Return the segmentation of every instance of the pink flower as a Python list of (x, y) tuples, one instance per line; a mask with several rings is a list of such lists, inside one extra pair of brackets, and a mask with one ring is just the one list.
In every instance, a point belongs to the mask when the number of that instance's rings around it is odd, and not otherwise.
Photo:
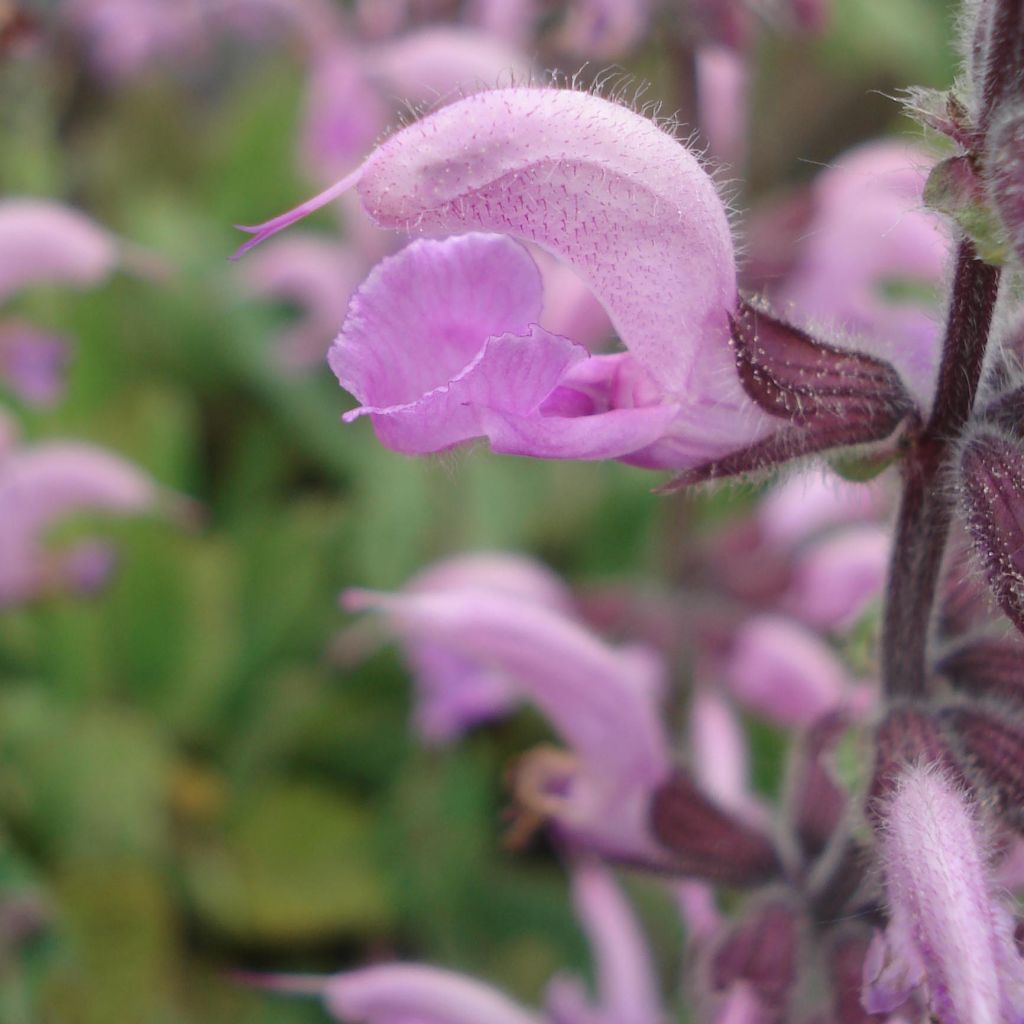
[[(0, 199), (0, 305), (18, 291), (38, 284), (55, 283), (84, 287), (97, 284), (112, 272), (121, 257), (119, 244), (112, 235), (83, 214), (56, 201), (25, 198)], [(62, 394), (69, 347), (64, 339), (17, 320), (0, 321), (0, 382), (26, 402), (39, 405), (53, 404)], [(141, 261), (149, 258), (139, 253)]]
[(394, 595), (352, 589), (343, 596), (347, 608), (382, 613), (390, 629), (402, 639), (414, 663), (426, 671), (420, 684), (430, 696), (420, 719), (437, 737), (465, 726), (468, 717), (499, 713), (515, 700), (529, 700), (539, 708), (571, 751), (570, 755), (542, 749), (524, 761), (519, 774), (519, 796), (533, 809), (550, 818), (568, 837), (618, 856), (664, 859), (649, 833), (647, 810), (653, 788), (669, 773), (669, 753), (658, 711), (664, 668), (647, 650), (609, 647), (566, 610), (560, 590), (535, 570), (494, 559), (489, 567), (468, 560), (450, 564)]
[(894, 365), (924, 414), (929, 411), (939, 359), (938, 318), (941, 312), (939, 295), (946, 273), (950, 250), (949, 230), (942, 218), (924, 208), (922, 193), (932, 159), (927, 153), (903, 143), (886, 141), (866, 144), (844, 155), (815, 181), (813, 195), (815, 213), (798, 266), (780, 297), (805, 324), (845, 332), (853, 348), (882, 357)]
[(158, 489), (146, 474), (119, 457), (89, 444), (68, 442), (47, 442), (25, 447), (10, 446), (0, 452), (0, 586), (0, 606), (25, 601), (55, 589), (93, 589), (105, 576), (111, 560), (106, 548), (89, 542), (61, 551), (51, 550), (46, 543), (46, 532), (58, 522), (80, 511), (92, 510), (122, 514), (136, 513), (152, 509), (158, 502)]
[(873, 700), (871, 690), (852, 680), (837, 656), (823, 640), (797, 623), (780, 616), (765, 614), (747, 620), (737, 632), (726, 672), (730, 692), (745, 705), (779, 724), (806, 727), (828, 712), (844, 708), (863, 713)]
[(352, 251), (345, 246), (320, 236), (298, 236), (282, 239), (258, 253), (242, 267), (244, 284), (255, 294), (295, 304), (299, 310), (299, 319), (280, 335), (277, 354), (284, 365), (294, 369), (303, 369), (322, 365), (329, 344), (345, 314), (349, 299), (356, 287), (361, 273), (360, 262)]
[(46, 406), (54, 404), (63, 393), (65, 373), (70, 354), (67, 342), (61, 337), (39, 330), (19, 321), (0, 321), (0, 382), (25, 401), (33, 405)]
[(392, 963), (352, 970), (328, 977), (279, 976), (244, 978), (259, 986), (285, 994), (321, 995), (330, 1014), (346, 1024), (503, 1024), (660, 1024), (664, 1020), (651, 958), (634, 915), (609, 870), (588, 859), (572, 866), (573, 903), (596, 960), (596, 998), (591, 997), (580, 979), (567, 975), (556, 976), (549, 985), (543, 1013), (527, 1010), (490, 985), (448, 970), (416, 964)]
[[(401, 619), (385, 615), (384, 624), (401, 640), (416, 688), (414, 724), (419, 737), (427, 743), (448, 742), (475, 725), (507, 713), (523, 700), (525, 695), (513, 676), (486, 660), (462, 653), (443, 641), (438, 642), (427, 636), (405, 636)], [(572, 596), (560, 579), (540, 563), (525, 557), (497, 552), (483, 552), (454, 557), (440, 562), (418, 574), (405, 585), (403, 593), (459, 597), (470, 603), (478, 596), (496, 595), (574, 619)], [(362, 599), (357, 591), (355, 598), (345, 597), (346, 601)]]
[(355, 41), (338, 35), (327, 45), (322, 42), (312, 58), (301, 144), (305, 163), (318, 179), (346, 172), (367, 153), (400, 111), (450, 102), (472, 92), (530, 78), (530, 65), (516, 49), (484, 32), (461, 26), (432, 26), (416, 30), (396, 39), (360, 48)]
[(59, 283), (81, 287), (96, 285), (113, 270), (118, 260), (118, 245), (114, 237), (82, 213), (54, 201), (25, 198), (0, 199), (0, 303), (22, 288), (39, 283)]
[(567, 90), (520, 88), (481, 93), (446, 107), (394, 135), (351, 175), (304, 205), (251, 231), (255, 236), (241, 252), (355, 186), (368, 212), (381, 226), (430, 234), (486, 230), (526, 239), (565, 261), (586, 282), (604, 306), (628, 353), (591, 359), (583, 348), (536, 326), (543, 297), (529, 256), (509, 240), (481, 237), (419, 242), (379, 266), (355, 296), (346, 324), (331, 353), (331, 367), (363, 403), (385, 443), (404, 451), (434, 451), (483, 435), (497, 451), (556, 458), (623, 458), (646, 466), (689, 466), (753, 440), (768, 427), (741, 390), (728, 342), (728, 316), (736, 301), (735, 262), (726, 211), (710, 178), (688, 150), (646, 118), (598, 97)]
[(890, 910), (889, 926), (874, 944), (865, 963), (864, 1007), (870, 1012), (896, 1011), (914, 993), (923, 998), (940, 1024), (1010, 1024), (1024, 1019), (1024, 965), (1014, 940), (1012, 915), (995, 890), (986, 858), (986, 842), (977, 813), (965, 795), (937, 769), (908, 768), (889, 799), (878, 840)]

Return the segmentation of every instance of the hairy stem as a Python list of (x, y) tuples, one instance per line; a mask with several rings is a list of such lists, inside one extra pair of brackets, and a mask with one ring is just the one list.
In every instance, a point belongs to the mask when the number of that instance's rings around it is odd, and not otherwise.
[(969, 418), (978, 391), (999, 283), (1000, 270), (978, 260), (972, 243), (965, 239), (959, 246), (935, 399), (930, 420), (914, 439), (903, 463), (904, 481), (889, 572), (881, 649), (882, 685), (889, 696), (923, 696), (927, 688), (927, 644), (946, 543), (953, 514), (953, 498), (943, 478), (957, 437)]

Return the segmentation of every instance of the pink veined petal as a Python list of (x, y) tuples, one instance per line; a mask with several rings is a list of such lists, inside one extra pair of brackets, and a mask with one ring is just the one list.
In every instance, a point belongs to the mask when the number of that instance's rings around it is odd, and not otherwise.
[(792, 582), (782, 601), (785, 609), (808, 624), (823, 629), (840, 628), (852, 622), (872, 600), (880, 596), (886, 576), (892, 541), (891, 532), (883, 526), (864, 525), (845, 530), (813, 545), (799, 555), (794, 567)]
[(446, 970), (414, 964), (390, 964), (356, 970), (327, 979), (323, 987), (324, 1003), (331, 1014), (347, 1024), (488, 1024), (541, 1024), (539, 1018), (521, 1007), (499, 991), (481, 982)]
[(0, 302), (22, 288), (36, 283), (59, 282), (79, 286), (95, 285), (112, 271), (118, 260), (117, 242), (111, 235), (82, 213), (54, 201), (24, 198), (0, 199)]
[[(613, 408), (615, 400), (627, 404), (620, 377), (620, 360), (588, 360), (585, 349), (536, 325), (541, 310), (540, 279), (535, 264), (522, 246), (507, 237), (474, 233), (439, 241), (421, 239), (379, 264), (357, 292), (340, 335), (329, 353), (329, 363), (342, 384), (365, 403), (344, 419), (370, 414), (380, 441), (394, 450), (412, 453), (435, 452), (476, 437), (487, 436), (495, 452), (557, 458), (608, 458), (629, 454), (659, 438), (675, 417), (675, 407), (657, 403), (638, 408)], [(594, 371), (573, 375), (571, 371), (582, 362), (594, 363)], [(568, 405), (554, 394), (561, 383)], [(606, 381), (599, 379), (604, 368), (613, 371)]]
[(727, 667), (726, 677), (731, 693), (745, 705), (779, 724), (790, 726), (806, 726), (826, 712), (849, 704), (852, 698), (851, 681), (840, 661), (826, 643), (804, 627), (780, 616), (765, 614), (749, 619), (737, 632), (732, 656)]
[[(965, 795), (936, 769), (911, 767), (903, 777), (888, 806), (880, 839), (880, 854), (894, 921), (886, 937), (893, 967), (904, 961), (910, 981), (923, 974), (932, 1013), (943, 1024), (988, 1021), (998, 1024), (1015, 1024), (1024, 1018), (1024, 965), (1014, 940), (1012, 917), (994, 892), (986, 857), (985, 836)], [(866, 1004), (870, 1004), (874, 980), (866, 963), (868, 986)], [(878, 969), (877, 957), (870, 967)]]
[(340, 383), (366, 405), (377, 409), (407, 405), (448, 384), (479, 358), (488, 339), (509, 335), (526, 335), (529, 325), (538, 322), (542, 301), (540, 276), (531, 258), (521, 245), (501, 236), (473, 234), (442, 241), (418, 240), (377, 265), (353, 297), (342, 331), (330, 349), (329, 362)]
[(457, 376), (412, 402), (393, 406), (364, 406), (344, 416), (348, 422), (360, 415), (370, 415), (381, 443), (394, 450), (409, 453), (436, 452), (481, 435), (491, 437), (494, 450), (527, 455), (545, 455), (532, 435), (510, 441), (504, 426), (507, 421), (533, 423), (537, 409), (570, 365), (587, 356), (584, 350), (567, 339), (552, 336), (534, 324), (524, 336), (509, 334), (487, 339), (480, 354)]
[(399, 634), (411, 640), (427, 639), (497, 668), (515, 680), (515, 687), (542, 710), (556, 730), (584, 760), (598, 765), (610, 775), (641, 785), (657, 783), (669, 769), (667, 743), (654, 705), (629, 677), (636, 667), (630, 658), (624, 659), (578, 623), (541, 606), (491, 592), (466, 590), (457, 594), (382, 594), (366, 591), (347, 591), (345, 604), (352, 609), (376, 609), (389, 616)]
[(615, 1024), (657, 1024), (663, 1017), (658, 989), (649, 951), (634, 914), (610, 872), (596, 861), (585, 861), (573, 869), (573, 903), (585, 930), (596, 962), (597, 987), (604, 1019)]
[(619, 105), (588, 94), (557, 89), (521, 88), (481, 92), (437, 111), (394, 135), (351, 175), (294, 210), (248, 230), (255, 236), (239, 253), (355, 186), (369, 214), (384, 227), (440, 234), (481, 229), (516, 235), (548, 249), (575, 269), (606, 308), (621, 339), (664, 389), (684, 391), (698, 364), (705, 379), (717, 366), (735, 378), (728, 342), (727, 314), (736, 297), (735, 262), (726, 212), (711, 180), (692, 153), (647, 119)]

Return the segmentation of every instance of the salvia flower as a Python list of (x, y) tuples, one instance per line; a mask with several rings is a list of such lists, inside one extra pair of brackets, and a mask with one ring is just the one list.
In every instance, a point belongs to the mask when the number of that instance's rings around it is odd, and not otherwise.
[[(82, 213), (55, 201), (25, 198), (0, 199), (0, 306), (22, 289), (42, 284), (61, 284), (81, 288), (97, 285), (112, 272), (122, 256), (116, 238)], [(62, 392), (70, 348), (65, 339), (15, 319), (0, 320), (0, 383), (29, 404), (48, 405), (57, 400)]]
[(574, 906), (595, 957), (596, 992), (592, 997), (580, 979), (562, 974), (551, 980), (542, 1012), (529, 1011), (490, 985), (447, 970), (416, 964), (390, 963), (353, 970), (325, 978), (278, 976), (250, 978), (258, 986), (284, 993), (320, 995), (331, 1015), (347, 1024), (513, 1024), (662, 1024), (664, 1019), (649, 951), (633, 912), (610, 872), (594, 861), (585, 860), (572, 866), (572, 889)]
[(568, 837), (621, 857), (650, 859), (663, 856), (648, 830), (646, 815), (651, 793), (669, 772), (668, 746), (658, 712), (664, 669), (659, 660), (645, 649), (611, 647), (553, 601), (552, 594), (539, 600), (536, 575), (519, 572), (515, 586), (507, 586), (511, 576), (506, 565), (496, 586), (494, 573), (481, 584), (479, 566), (454, 566), (455, 586), (436, 579), (393, 594), (350, 589), (343, 598), (348, 609), (378, 611), (428, 671), (422, 686), (434, 690), (422, 723), (438, 735), (455, 728), (473, 714), (492, 715), (513, 698), (536, 704), (568, 747), (570, 753), (540, 750), (522, 761), (517, 780), (517, 794), (526, 809), (550, 819)]
[(83, 443), (53, 441), (24, 446), (12, 445), (0, 452), (0, 588), (0, 606), (18, 603), (52, 592), (94, 589), (105, 577), (112, 560), (108, 547), (87, 541), (62, 550), (48, 547), (46, 534), (51, 527), (78, 512), (93, 511), (122, 514), (140, 513), (156, 507), (160, 493), (150, 477), (124, 459), (95, 446)]
[(382, 227), (434, 235), (488, 230), (534, 243), (569, 264), (600, 299), (628, 353), (593, 358), (572, 340), (551, 335), (536, 325), (542, 298), (530, 257), (509, 240), (473, 236), (445, 241), (422, 240), (378, 267), (357, 294), (329, 360), (340, 381), (359, 398), (385, 443), (402, 451), (435, 451), (481, 435), (502, 452), (557, 458), (624, 458), (647, 466), (688, 466), (758, 437), (767, 427), (740, 387), (729, 346), (729, 314), (736, 304), (735, 260), (726, 209), (710, 177), (692, 153), (646, 117), (594, 95), (550, 88), (512, 88), (476, 94), (442, 109), (392, 136), (349, 176), (295, 210), (255, 228), (246, 249), (355, 186), (368, 214)]
[(872, 689), (852, 680), (839, 658), (828, 645), (809, 629), (783, 616), (763, 614), (747, 620), (737, 632), (726, 672), (729, 689), (746, 706), (783, 725), (807, 726), (828, 712), (843, 708), (859, 714), (871, 706)]
[(297, 236), (281, 239), (257, 254), (243, 266), (243, 280), (247, 289), (264, 297), (296, 305), (299, 318), (282, 332), (278, 340), (277, 355), (282, 364), (293, 369), (305, 369), (322, 364), (328, 345), (345, 313), (349, 299), (361, 275), (360, 260), (348, 246), (317, 236)]
[(896, 367), (921, 410), (928, 412), (939, 362), (940, 289), (945, 278), (951, 250), (949, 229), (940, 216), (924, 208), (923, 191), (929, 168), (934, 159), (927, 152), (898, 141), (870, 142), (842, 155), (813, 182), (814, 217), (805, 232), (807, 237), (797, 266), (779, 298), (803, 324), (842, 332), (850, 346), (885, 359)]
[[(437, 642), (430, 637), (404, 634), (401, 618), (384, 614), (384, 625), (400, 639), (417, 690), (413, 724), (418, 737), (427, 743), (449, 742), (473, 726), (509, 712), (523, 700), (526, 694), (515, 685), (515, 678), (487, 660), (462, 653), (445, 642)], [(495, 595), (551, 611), (555, 615), (575, 618), (571, 593), (562, 581), (542, 564), (526, 557), (498, 552), (481, 552), (446, 559), (422, 571), (405, 585), (403, 591), (411, 594), (453, 596), (471, 603), (479, 595)], [(345, 596), (345, 601), (360, 600), (358, 592), (354, 597)]]
[(1024, 965), (1013, 937), (1013, 919), (993, 886), (984, 829), (967, 794), (937, 768), (909, 768), (899, 780), (880, 817), (879, 848), (891, 918), (883, 938), (878, 938), (866, 962), (864, 1004), (869, 1013), (895, 1011), (914, 995), (921, 999), (941, 1024), (1006, 1023), (1024, 1021)]
[(54, 201), (24, 198), (10, 198), (0, 201), (0, 301), (4, 301), (17, 291), (36, 283), (59, 283), (81, 287), (96, 285), (113, 270), (119, 257), (117, 240), (112, 235), (82, 213)]

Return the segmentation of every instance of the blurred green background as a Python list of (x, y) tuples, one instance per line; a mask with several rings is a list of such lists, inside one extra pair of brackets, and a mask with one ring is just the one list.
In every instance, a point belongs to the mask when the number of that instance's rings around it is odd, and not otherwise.
[[(339, 669), (330, 658), (331, 641), (345, 622), (335, 600), (344, 586), (394, 587), (440, 555), (495, 546), (536, 553), (581, 588), (618, 580), (668, 587), (691, 545), (727, 511), (728, 496), (689, 505), (650, 495), (653, 476), (617, 465), (545, 464), (467, 451), (428, 461), (400, 457), (380, 449), (366, 420), (343, 429), (338, 416), (349, 402), (326, 371), (306, 378), (283, 375), (272, 362), (272, 343), (290, 311), (246, 296), (227, 257), (239, 240), (231, 225), (277, 213), (310, 193), (294, 157), (303, 68), (286, 50), (224, 51), (197, 70), (150, 73), (113, 88), (94, 81), (57, 47), (30, 58), (0, 58), (0, 186), (5, 195), (46, 195), (75, 203), (124, 237), (163, 255), (176, 270), (165, 283), (119, 275), (92, 293), (35, 288), (11, 308), (78, 339), (67, 400), (51, 411), (16, 410), (27, 438), (78, 437), (108, 445), (202, 505), (201, 521), (188, 528), (158, 519), (69, 524), (114, 538), (120, 565), (111, 585), (93, 600), (60, 599), (0, 613), (0, 1021), (4, 1024), (295, 1024), (327, 1020), (317, 1003), (256, 994), (230, 981), (235, 969), (329, 971), (390, 955), (422, 959), (480, 974), (533, 1003), (555, 970), (588, 965), (560, 867), (543, 843), (518, 854), (502, 849), (503, 771), (512, 758), (547, 735), (542, 721), (526, 711), (445, 751), (421, 750), (408, 734), (410, 686), (397, 656), (385, 650), (357, 669)], [(817, 166), (860, 138), (914, 129), (887, 95), (910, 83), (943, 86), (951, 75), (950, 11), (930, 0), (838, 0), (826, 36), (812, 41), (763, 36), (756, 54), (751, 168), (740, 206), (812, 176)], [(668, 977), (679, 951), (678, 925), (654, 887), (632, 883)], [(669, 79), (657, 37), (630, 67), (660, 90)], [(19, 940), (20, 924), (39, 916), (42, 926)], [(329, 233), (337, 222), (322, 214), (314, 224)], [(762, 757), (763, 784), (774, 768)]]

